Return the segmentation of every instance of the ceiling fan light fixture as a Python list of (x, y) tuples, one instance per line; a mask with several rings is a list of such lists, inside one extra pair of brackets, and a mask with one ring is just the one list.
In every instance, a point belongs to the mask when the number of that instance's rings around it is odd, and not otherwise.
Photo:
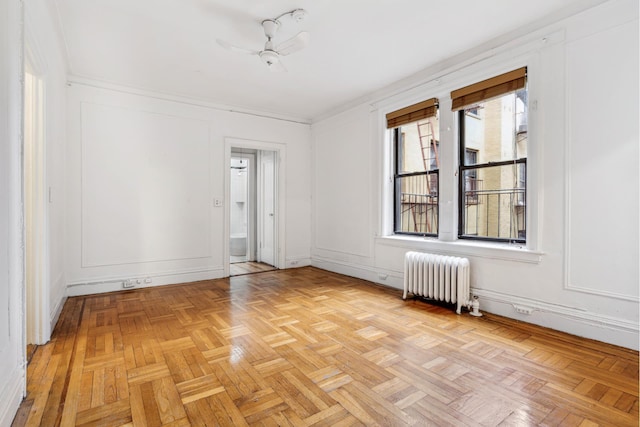
[(278, 53), (272, 50), (265, 50), (260, 53), (260, 57), (263, 62), (269, 67), (271, 67), (279, 63), (279, 57)]
[(304, 48), (309, 43), (309, 33), (305, 31), (300, 32), (294, 36), (286, 40), (281, 42), (276, 46), (273, 40), (279, 28), (282, 24), (279, 20), (285, 16), (290, 16), (295, 22), (299, 22), (306, 18), (307, 12), (303, 9), (293, 9), (273, 19), (266, 19), (261, 22), (264, 33), (267, 39), (263, 50), (257, 51), (241, 48), (219, 39), (217, 41), (219, 45), (226, 49), (242, 53), (259, 56), (262, 62), (272, 71), (278, 71), (283, 72), (287, 70), (281, 62), (280, 57), (287, 56)]

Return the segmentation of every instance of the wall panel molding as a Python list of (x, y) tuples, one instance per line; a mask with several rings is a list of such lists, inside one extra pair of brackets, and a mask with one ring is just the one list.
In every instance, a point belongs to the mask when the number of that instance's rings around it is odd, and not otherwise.
[(165, 261), (208, 258), (212, 253), (210, 235), (211, 227), (211, 195), (210, 126), (207, 121), (156, 112), (150, 112), (110, 105), (81, 102), (81, 247), (82, 268)]
[[(611, 26), (567, 43), (565, 54), (565, 105), (566, 115), (564, 157), (565, 180), (564, 187), (564, 257), (563, 286), (565, 290), (625, 301), (640, 302), (637, 284), (637, 257), (620, 248), (623, 241), (636, 239), (635, 250), (637, 256), (638, 236), (637, 229), (638, 193), (637, 165), (624, 164), (631, 158), (637, 159), (638, 117), (637, 98), (630, 101), (627, 92), (638, 93), (637, 73), (638, 20)], [(583, 84), (613, 73), (617, 84), (595, 86)], [(599, 49), (605, 46), (612, 46), (620, 39), (629, 40), (629, 45), (620, 49)], [(607, 105), (615, 100), (617, 107), (613, 109), (591, 109), (590, 105)], [(598, 152), (597, 156), (590, 156), (590, 162), (584, 161), (584, 152)], [(635, 226), (632, 222), (633, 197), (635, 200)], [(588, 53), (594, 51), (602, 52), (597, 59)], [(576, 124), (592, 123), (590, 130)], [(636, 56), (626, 55), (627, 50), (635, 50)], [(627, 183), (629, 188), (622, 189), (622, 183)], [(617, 64), (614, 70), (607, 64)], [(614, 217), (617, 221), (607, 222)], [(573, 231), (579, 227), (579, 234)], [(597, 173), (602, 170), (610, 173)]]

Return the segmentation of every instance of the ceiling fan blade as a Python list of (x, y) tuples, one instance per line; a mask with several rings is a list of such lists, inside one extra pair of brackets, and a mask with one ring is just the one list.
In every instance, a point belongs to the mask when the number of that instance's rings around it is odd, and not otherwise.
[(299, 33), (295, 36), (283, 42), (277, 46), (275, 50), (277, 51), (280, 56), (285, 56), (300, 50), (304, 48), (308, 44), (310, 36), (308, 32), (304, 31)]
[(229, 50), (232, 51), (247, 54), (254, 55), (258, 55), (259, 51), (238, 47), (220, 39), (216, 39), (217, 43), (224, 48)]

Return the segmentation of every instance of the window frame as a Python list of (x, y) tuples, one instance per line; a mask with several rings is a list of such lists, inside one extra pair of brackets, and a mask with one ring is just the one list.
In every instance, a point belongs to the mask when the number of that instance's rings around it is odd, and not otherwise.
[[(393, 226), (392, 230), (394, 235), (402, 235), (428, 237), (438, 237), (440, 225), (440, 211), (439, 207), (440, 183), (439, 168), (433, 170), (403, 173), (399, 172), (402, 156), (401, 147), (402, 143), (401, 130), (400, 126), (392, 129), (393, 159)], [(399, 229), (401, 225), (402, 205), (401, 197), (402, 193), (400, 189), (401, 185), (401, 179), (416, 176), (423, 176), (427, 177), (430, 175), (436, 175), (436, 183), (435, 187), (436, 191), (435, 196), (431, 195), (431, 190), (427, 197), (431, 197), (435, 199), (434, 207), (436, 211), (437, 224), (435, 232), (419, 232), (403, 231)], [(432, 190), (432, 185), (429, 183), (428, 189)]]
[[(499, 167), (510, 165), (523, 164), (525, 171), (525, 185), (523, 190), (524, 200), (524, 205), (518, 204), (523, 207), (523, 213), (525, 228), (525, 233), (527, 229), (527, 202), (528, 198), (527, 193), (528, 184), (527, 163), (527, 157), (501, 161), (496, 162), (492, 161), (470, 165), (466, 165), (466, 156), (467, 148), (465, 144), (465, 110), (464, 108), (457, 111), (458, 123), (458, 185), (458, 229), (457, 238), (463, 240), (474, 240), (501, 243), (508, 243), (527, 244), (526, 234), (524, 238), (517, 237), (515, 238), (505, 238), (464, 234), (465, 224), (465, 205), (466, 207), (465, 174), (465, 170)], [(475, 205), (480, 204), (476, 199)], [(518, 176), (518, 182), (520, 182), (520, 176)], [(528, 93), (528, 86), (525, 87)]]
[[(417, 250), (454, 253), (463, 256), (474, 256), (537, 264), (542, 260), (544, 239), (541, 230), (542, 219), (540, 201), (541, 178), (540, 173), (541, 151), (537, 142), (539, 135), (540, 102), (539, 98), (540, 60), (538, 52), (524, 51), (519, 56), (503, 58), (489, 65), (475, 68), (466, 68), (458, 74), (444, 74), (452, 79), (418, 87), (373, 104), (376, 109), (377, 122), (376, 126), (379, 137), (380, 158), (383, 169), (377, 178), (382, 189), (381, 196), (378, 200), (380, 211), (377, 234), (374, 240), (377, 245)], [(527, 120), (528, 128), (526, 205), (522, 207), (525, 213), (526, 243), (500, 242), (458, 238), (459, 230), (458, 212), (459, 198), (458, 179), (459, 169), (458, 136), (459, 116), (453, 106), (453, 92), (466, 84), (486, 79), (522, 67), (527, 69), (526, 81), (528, 113)], [(441, 159), (439, 178), (439, 217), (437, 238), (394, 233), (395, 195), (394, 191), (395, 151), (392, 128), (387, 125), (388, 114), (426, 97), (435, 97), (439, 102), (440, 155)]]

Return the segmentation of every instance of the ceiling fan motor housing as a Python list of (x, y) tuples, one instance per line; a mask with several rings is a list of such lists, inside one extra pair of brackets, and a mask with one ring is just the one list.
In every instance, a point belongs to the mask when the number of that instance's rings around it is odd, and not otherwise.
[(266, 36), (269, 40), (273, 38), (275, 35), (280, 25), (280, 23), (278, 20), (268, 19), (261, 22)]

